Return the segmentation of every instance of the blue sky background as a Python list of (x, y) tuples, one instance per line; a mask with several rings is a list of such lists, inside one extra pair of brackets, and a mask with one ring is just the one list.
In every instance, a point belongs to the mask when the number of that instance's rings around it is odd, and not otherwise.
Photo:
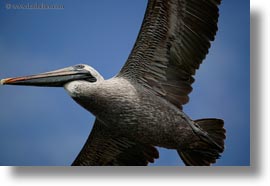
[[(12, 4), (27, 3), (20, 0), (2, 0), (0, 4), (0, 79), (2, 78), (39, 73), (81, 63), (89, 64), (99, 71), (105, 78), (109, 78), (118, 73), (128, 56), (137, 36), (143, 17), (146, 6), (146, 0), (108, 0), (76, 1), (66, 0), (48, 1), (28, 0), (29, 3), (60, 4), (64, 5), (64, 10), (7, 10), (4, 5), (8, 2)], [(190, 95), (190, 102), (184, 106), (184, 111), (193, 119), (212, 117), (223, 118), (227, 132), (226, 148), (220, 159), (215, 165), (222, 166), (246, 166), (250, 164), (250, 99), (249, 32), (249, 0), (226, 0), (220, 7), (219, 31), (207, 57), (200, 69), (195, 76), (196, 80), (193, 86), (193, 91)], [(0, 165), (70, 165), (82, 147), (92, 127), (94, 117), (75, 103), (62, 88), (49, 88), (2, 86), (0, 90)], [(160, 149), (160, 158), (153, 165), (184, 165), (174, 150)]]

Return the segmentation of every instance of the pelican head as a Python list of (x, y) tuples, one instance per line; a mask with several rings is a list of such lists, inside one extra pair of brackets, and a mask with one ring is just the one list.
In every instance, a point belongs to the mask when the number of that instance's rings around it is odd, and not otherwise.
[(93, 83), (103, 79), (103, 77), (93, 68), (87, 65), (83, 64), (79, 64), (77, 65), (57, 70), (39, 74), (19, 77), (2, 79), (0, 83), (2, 84), (0, 85), (18, 85), (31, 86), (52, 87), (63, 87), (68, 83), (72, 82), (73, 81), (82, 80), (91, 83)]

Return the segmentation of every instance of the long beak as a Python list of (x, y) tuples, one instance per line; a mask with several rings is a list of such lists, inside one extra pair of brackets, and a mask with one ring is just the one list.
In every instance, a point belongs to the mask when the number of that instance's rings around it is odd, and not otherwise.
[(64, 68), (59, 70), (43, 73), (35, 75), (26, 76), (11, 78), (2, 79), (0, 83), (3, 85), (16, 85), (33, 86), (54, 87), (61, 87), (66, 83), (71, 81), (80, 80), (86, 80), (91, 82), (95, 82), (96, 80), (91, 74), (89, 71), (82, 69), (79, 70), (72, 67), (67, 67), (69, 68)]

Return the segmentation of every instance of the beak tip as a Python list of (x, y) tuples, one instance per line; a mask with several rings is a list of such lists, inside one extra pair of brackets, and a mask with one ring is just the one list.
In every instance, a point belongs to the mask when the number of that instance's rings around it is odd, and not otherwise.
[(6, 79), (1, 79), (0, 84), (0, 85), (4, 85), (6, 81)]

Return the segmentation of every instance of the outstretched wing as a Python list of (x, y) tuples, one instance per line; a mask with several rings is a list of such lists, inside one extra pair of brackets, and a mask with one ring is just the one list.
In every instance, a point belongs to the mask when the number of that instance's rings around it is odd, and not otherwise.
[(158, 158), (159, 154), (156, 148), (150, 145), (145, 144), (134, 141), (122, 136), (116, 135), (112, 135), (112, 132), (103, 125), (97, 120), (96, 120), (92, 130), (84, 146), (72, 165), (75, 166), (103, 166), (101, 165), (108, 166), (116, 165), (123, 166), (142, 166), (146, 165), (150, 162), (154, 162), (154, 159)]
[(151, 90), (156, 94), (164, 98), (181, 109), (183, 104), (187, 103), (189, 99), (188, 95), (192, 90), (191, 84), (194, 82), (193, 76), (205, 57), (210, 47), (210, 41), (213, 41), (217, 30), (217, 23), (219, 14), (218, 6), (221, 0), (149, 0), (144, 18), (139, 35), (131, 53), (126, 63), (117, 76), (126, 78), (133, 82), (138, 83)]

